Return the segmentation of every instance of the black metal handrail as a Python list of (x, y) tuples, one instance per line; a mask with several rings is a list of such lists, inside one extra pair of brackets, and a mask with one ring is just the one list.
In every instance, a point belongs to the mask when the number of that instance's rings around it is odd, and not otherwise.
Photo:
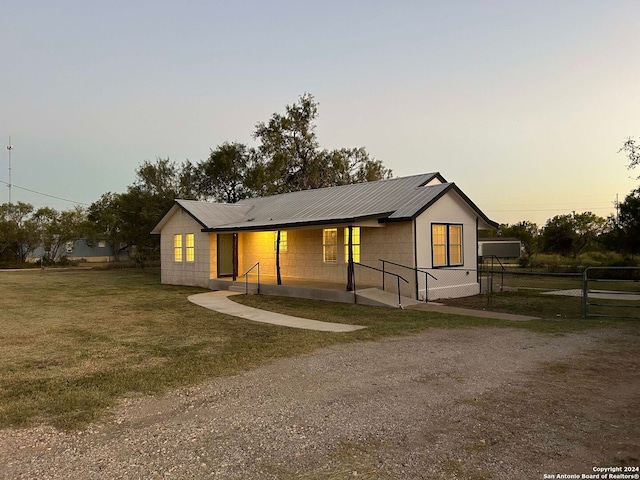
[[(403, 277), (397, 274), (390, 272), (386, 272), (383, 270), (364, 264), (358, 262), (354, 262), (354, 265), (356, 265), (371, 269), (377, 271), (382, 272), (383, 276), (383, 292), (384, 290), (384, 275), (386, 274), (394, 276), (397, 278), (398, 300), (398, 307), (402, 309), (403, 308), (401, 300), (400, 283), (401, 278), (405, 283), (409, 284), (409, 282)], [(353, 273), (354, 279), (353, 285), (354, 291), (354, 299), (356, 294), (355, 277), (355, 268)]]
[[(412, 270), (417, 273), (425, 273), (425, 303), (429, 302), (428, 301), (428, 277), (432, 277), (436, 281), (438, 280), (434, 275), (422, 268), (411, 267), (387, 260), (382, 259), (378, 259), (382, 264), (382, 269), (385, 273), (385, 263), (387, 263), (400, 267), (407, 269)], [(418, 299), (418, 285), (416, 285), (416, 299)], [(384, 289), (384, 274), (383, 276), (383, 291)]]
[(491, 258), (491, 268), (490, 272), (491, 274), (490, 289), (492, 293), (493, 291), (493, 277), (494, 259), (497, 261), (501, 268), (501, 281), (500, 290), (502, 293), (504, 286), (504, 278), (505, 268), (504, 266), (496, 255), (489, 255), (487, 256)]
[(248, 294), (248, 275), (253, 269), (257, 267), (257, 291), (258, 295), (260, 292), (260, 262), (256, 262), (253, 266), (246, 271), (242, 276), (246, 277), (245, 278), (245, 294), (249, 295)]

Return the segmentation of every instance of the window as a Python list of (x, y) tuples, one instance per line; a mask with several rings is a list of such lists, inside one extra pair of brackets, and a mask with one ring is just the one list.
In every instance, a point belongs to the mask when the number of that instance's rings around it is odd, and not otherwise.
[(463, 263), (462, 242), (463, 244), (462, 235), (462, 225), (449, 225), (449, 263), (452, 265), (462, 265)]
[[(352, 227), (352, 234), (353, 262), (360, 262), (360, 227)], [(345, 262), (349, 262), (349, 229), (348, 227), (344, 229), (344, 244)]]
[(463, 240), (462, 225), (432, 224), (432, 263), (433, 267), (463, 265)]
[(335, 263), (337, 262), (337, 231), (336, 227), (331, 229), (323, 229), (323, 258), (324, 262)]
[(182, 262), (183, 257), (182, 252), (182, 235), (180, 234), (175, 234), (174, 237), (174, 261), (177, 262)]
[(432, 225), (432, 242), (433, 262), (433, 266), (446, 266), (447, 264), (446, 232), (447, 226), (445, 225), (436, 225)]
[(185, 236), (185, 254), (187, 262), (194, 262), (195, 258), (195, 254), (194, 233), (187, 233)]
[(98, 241), (98, 248), (106, 248), (106, 242), (105, 240), (102, 240)]
[[(280, 252), (287, 252), (288, 246), (287, 231), (280, 231)], [(277, 232), (275, 232), (274, 237), (274, 251), (277, 251)]]

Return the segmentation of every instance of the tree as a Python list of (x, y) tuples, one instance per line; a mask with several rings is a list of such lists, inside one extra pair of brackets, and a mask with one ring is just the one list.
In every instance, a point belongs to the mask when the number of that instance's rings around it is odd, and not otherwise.
[(364, 148), (343, 148), (330, 151), (323, 151), (324, 157), (328, 159), (325, 164), (325, 181), (323, 186), (329, 186), (368, 182), (392, 177), (392, 171), (385, 167), (381, 161), (371, 158)]
[(24, 262), (26, 258), (38, 245), (38, 238), (31, 225), (29, 220), (33, 212), (33, 206), (27, 203), (20, 202), (16, 203), (7, 203), (0, 205), (0, 255), (13, 261)]
[(286, 114), (281, 115), (275, 112), (267, 123), (259, 122), (253, 137), (261, 142), (258, 148), (259, 159), (263, 162), (265, 172), (270, 181), (270, 185), (266, 186), (266, 194), (279, 193), (316, 188), (322, 174), (319, 168), (319, 145), (315, 132), (316, 126), (314, 122), (318, 115), (318, 105), (311, 94), (306, 93), (299, 97), (298, 103), (285, 106)]
[(107, 192), (100, 197), (100, 199), (90, 205), (87, 212), (87, 216), (90, 224), (90, 229), (87, 236), (87, 240), (90, 245), (95, 245), (98, 241), (103, 240), (111, 245), (116, 256), (119, 251), (120, 244), (125, 242), (121, 233), (122, 229), (122, 217), (120, 213), (118, 205), (119, 194), (115, 194), (111, 192)]
[(635, 255), (640, 253), (640, 187), (629, 193), (626, 197), (624, 202), (619, 205), (619, 214), (616, 227), (619, 231), (620, 247), (623, 252)]
[(572, 250), (575, 237), (571, 215), (557, 215), (547, 221), (545, 225), (542, 229), (541, 237), (543, 244), (544, 251), (564, 255), (569, 255)]
[(538, 245), (539, 230), (536, 224), (525, 220), (512, 225), (505, 224), (500, 226), (498, 230), (498, 235), (502, 237), (514, 237), (521, 241), (527, 256), (530, 256), (537, 251)]
[(155, 162), (145, 161), (136, 170), (136, 179), (133, 186), (142, 192), (149, 193), (164, 198), (169, 198), (196, 199), (198, 196), (196, 185), (194, 179), (194, 167), (188, 160), (179, 165), (168, 158), (164, 159), (158, 157)]
[(558, 253), (562, 255), (571, 255), (575, 258), (580, 253), (588, 246), (594, 243), (604, 231), (607, 224), (605, 219), (596, 215), (591, 212), (585, 212), (580, 214), (572, 213), (573, 214), (558, 215), (548, 220), (542, 230), (541, 238), (542, 238), (544, 250), (548, 252)]
[(251, 195), (251, 190), (248, 186), (248, 175), (250, 164), (250, 158), (248, 148), (243, 144), (235, 142), (231, 143), (226, 142), (212, 150), (207, 160), (198, 163), (195, 172), (197, 189), (199, 197), (206, 199), (213, 199), (219, 202), (234, 203)]
[(158, 159), (153, 163), (146, 160), (136, 171), (136, 180), (127, 188), (127, 192), (119, 194), (107, 193), (89, 207), (89, 219), (94, 223), (91, 238), (108, 240), (114, 245), (114, 251), (118, 251), (120, 244), (124, 244), (139, 265), (144, 265), (145, 261), (159, 257), (159, 237), (149, 234), (159, 220), (171, 207), (176, 198), (193, 199), (198, 198), (193, 165), (187, 161), (180, 166), (168, 159)]
[(33, 219), (34, 209), (32, 205), (27, 203), (20, 202), (16, 203), (7, 203), (0, 206), (0, 250), (8, 251), (12, 252), (11, 257), (13, 261), (24, 263), (29, 255), (41, 244), (41, 235)]
[(86, 215), (84, 210), (78, 206), (71, 210), (59, 212), (53, 208), (47, 207), (43, 207), (35, 211), (30, 221), (31, 228), (38, 232), (45, 251), (46, 258), (50, 261), (56, 261), (61, 255), (64, 247), (68, 242), (72, 242), (84, 237), (87, 233), (86, 226)]
[[(635, 139), (629, 136), (621, 148), (620, 148), (619, 152), (623, 152), (627, 155), (629, 162), (627, 166), (628, 169), (632, 169), (639, 165), (640, 165), (640, 144), (636, 143)], [(640, 176), (636, 178), (640, 179)]]
[(382, 162), (370, 158), (364, 148), (340, 149), (330, 151), (321, 149), (315, 132), (318, 113), (318, 104), (311, 94), (306, 93), (299, 97), (298, 102), (285, 107), (285, 115), (274, 113), (268, 123), (258, 122), (253, 137), (261, 143), (255, 151), (253, 166), (247, 177), (250, 188), (254, 189), (256, 195), (266, 195), (352, 183), (377, 180), (390, 177), (392, 172), (383, 166)]

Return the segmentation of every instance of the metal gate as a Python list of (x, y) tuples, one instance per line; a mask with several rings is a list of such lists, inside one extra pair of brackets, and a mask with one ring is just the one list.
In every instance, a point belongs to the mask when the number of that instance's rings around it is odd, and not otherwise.
[(582, 313), (584, 318), (593, 317), (627, 318), (640, 319), (640, 267), (588, 267), (583, 274), (582, 297)]

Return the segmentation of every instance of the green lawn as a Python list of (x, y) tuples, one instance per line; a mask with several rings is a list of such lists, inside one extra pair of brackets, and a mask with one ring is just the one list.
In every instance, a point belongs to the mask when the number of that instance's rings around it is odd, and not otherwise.
[(45, 423), (61, 428), (76, 428), (97, 419), (120, 398), (132, 395), (159, 393), (175, 387), (192, 385), (207, 379), (234, 374), (282, 357), (299, 355), (323, 346), (345, 342), (376, 340), (386, 336), (414, 334), (432, 327), (451, 328), (504, 326), (554, 333), (604, 326), (625, 326), (633, 329), (637, 323), (615, 321), (549, 320), (512, 323), (501, 321), (374, 307), (262, 296), (235, 297), (242, 303), (314, 319), (365, 325), (370, 328), (350, 333), (315, 332), (256, 323), (212, 312), (187, 302), (188, 295), (204, 291), (197, 288), (160, 285), (157, 274), (134, 271), (39, 270), (0, 273), (0, 427)]

